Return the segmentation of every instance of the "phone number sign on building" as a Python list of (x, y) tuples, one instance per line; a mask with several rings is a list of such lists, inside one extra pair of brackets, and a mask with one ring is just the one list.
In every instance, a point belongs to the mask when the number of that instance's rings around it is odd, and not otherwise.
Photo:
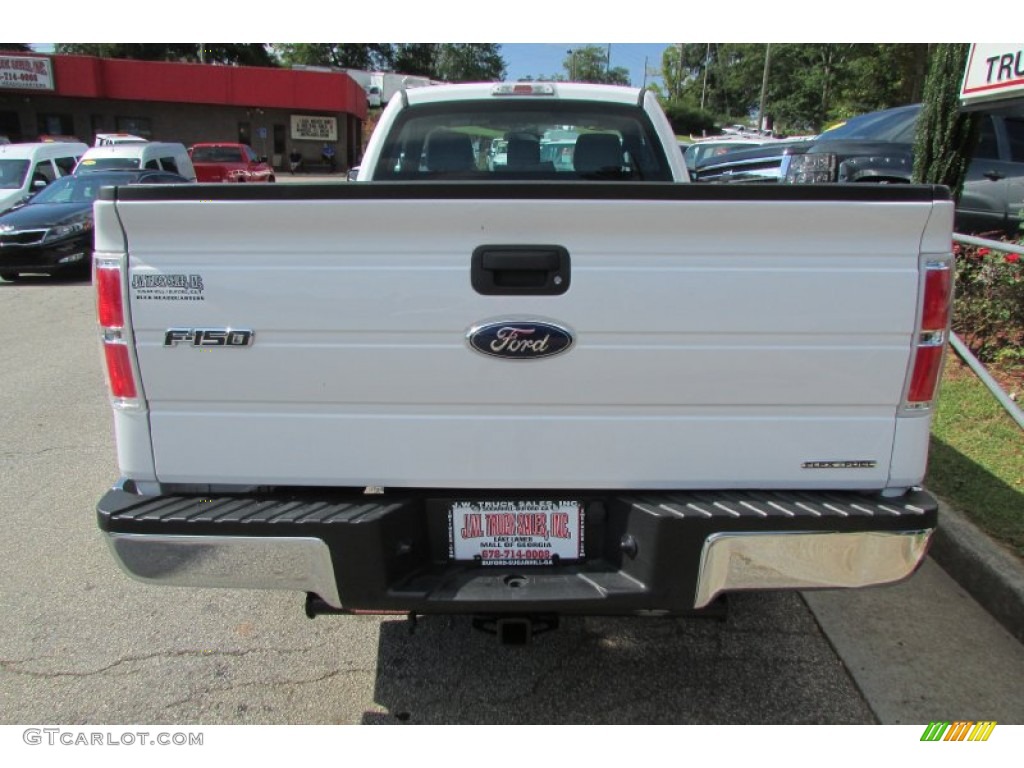
[(291, 115), (291, 135), (294, 140), (311, 140), (333, 142), (337, 141), (337, 120), (333, 117), (321, 116)]
[(49, 58), (37, 57), (0, 56), (0, 90), (10, 89), (40, 91), (54, 91), (54, 81), (52, 63)]

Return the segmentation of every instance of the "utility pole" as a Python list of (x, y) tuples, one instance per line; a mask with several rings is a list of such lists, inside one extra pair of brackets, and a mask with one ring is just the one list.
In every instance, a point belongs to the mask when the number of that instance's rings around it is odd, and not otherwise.
[(770, 43), (766, 44), (763, 78), (760, 99), (758, 122), (757, 128), (760, 132), (764, 127), (765, 107), (766, 95), (770, 64)]
[(707, 44), (704, 67), (701, 102), (701, 110), (703, 111), (705, 107), (705, 99), (707, 87), (707, 80), (710, 57), (710, 43)]
[(606, 68), (606, 74), (610, 74), (610, 68), (611, 46), (610, 42), (607, 47)]
[(679, 63), (677, 77), (676, 93), (670, 96), (674, 98), (681, 96), (684, 75), (683, 55), (684, 49), (684, 43), (679, 43)]

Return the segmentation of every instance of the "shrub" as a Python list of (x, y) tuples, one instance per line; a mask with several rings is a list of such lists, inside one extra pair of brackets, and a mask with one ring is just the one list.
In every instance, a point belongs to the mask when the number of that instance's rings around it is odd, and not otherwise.
[(715, 128), (715, 120), (712, 114), (679, 102), (671, 102), (663, 107), (676, 135), (700, 135), (703, 131), (713, 132)]
[(992, 248), (969, 246), (957, 243), (953, 245), (956, 256), (956, 285), (952, 327), (982, 362), (1012, 365), (1024, 363), (1024, 257)]

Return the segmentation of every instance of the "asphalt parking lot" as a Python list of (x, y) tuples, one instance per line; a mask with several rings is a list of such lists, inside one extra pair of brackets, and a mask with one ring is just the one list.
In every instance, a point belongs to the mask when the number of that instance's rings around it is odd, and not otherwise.
[(467, 620), (423, 619), (412, 636), (404, 619), (389, 617), (305, 618), (299, 594), (155, 588), (131, 581), (117, 569), (95, 527), (94, 504), (117, 475), (116, 452), (101, 368), (91, 285), (32, 277), (13, 284), (0, 282), (0, 323), (5, 364), (0, 368), (1, 508), (6, 523), (0, 577), (5, 632), (0, 635), (0, 722), (5, 723), (345, 724), (430, 723), (923, 723), (944, 717), (1024, 723), (1024, 650), (931, 561), (905, 585), (853, 593), (735, 595), (726, 620), (573, 619), (524, 648), (501, 647), (491, 637), (472, 631)]

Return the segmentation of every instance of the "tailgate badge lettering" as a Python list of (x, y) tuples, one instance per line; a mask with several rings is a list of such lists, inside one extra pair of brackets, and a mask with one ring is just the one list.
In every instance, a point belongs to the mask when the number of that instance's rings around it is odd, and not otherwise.
[(570, 330), (550, 322), (522, 320), (508, 320), (487, 323), (472, 327), (467, 334), (467, 340), (471, 348), (485, 355), (506, 359), (523, 360), (544, 358), (560, 354), (570, 349), (574, 343), (574, 335)]
[(843, 460), (839, 461), (809, 461), (802, 464), (802, 469), (872, 469), (877, 466), (877, 462), (872, 460)]
[(179, 342), (185, 342), (194, 347), (230, 347), (234, 348), (251, 346), (253, 342), (254, 332), (248, 329), (216, 328), (171, 328), (166, 331), (163, 346), (168, 347), (177, 346)]

